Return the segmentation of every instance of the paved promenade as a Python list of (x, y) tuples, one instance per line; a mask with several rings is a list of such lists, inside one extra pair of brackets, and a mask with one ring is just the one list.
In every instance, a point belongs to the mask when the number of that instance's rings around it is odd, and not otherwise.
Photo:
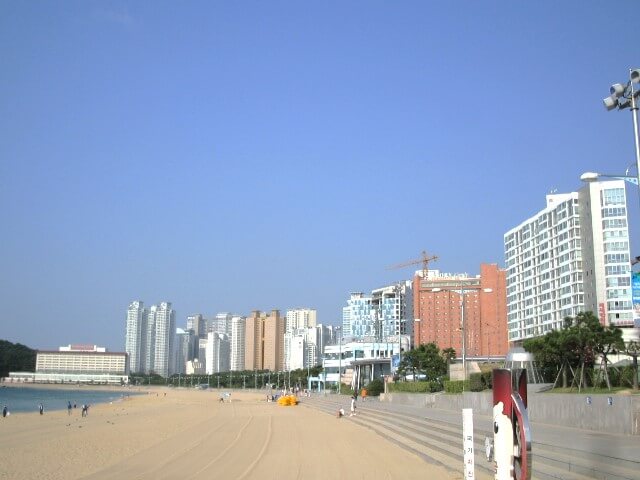
[[(571, 479), (576, 478), (629, 479), (640, 479), (640, 436), (618, 435), (538, 423), (532, 423), (534, 478), (548, 478)], [(370, 397), (366, 401), (358, 400), (359, 421), (366, 422), (367, 417), (385, 414), (390, 424), (384, 428), (393, 428), (391, 424), (400, 422), (404, 417), (413, 422), (424, 421), (428, 432), (434, 425), (445, 424), (451, 425), (453, 429), (452, 438), (455, 443), (458, 434), (461, 451), (462, 440), (461, 435), (462, 413), (434, 408), (394, 404)], [(492, 429), (492, 418), (485, 415), (474, 415), (474, 433), (476, 445), (476, 464), (487, 470), (491, 469), (481, 447), (486, 436), (493, 438)], [(349, 396), (329, 394), (302, 400), (305, 404), (330, 412), (342, 407), (348, 412)], [(425, 439), (425, 446), (429, 443), (438, 444), (446, 440)], [(449, 467), (457, 468), (456, 456)], [(411, 430), (411, 426), (404, 429)]]

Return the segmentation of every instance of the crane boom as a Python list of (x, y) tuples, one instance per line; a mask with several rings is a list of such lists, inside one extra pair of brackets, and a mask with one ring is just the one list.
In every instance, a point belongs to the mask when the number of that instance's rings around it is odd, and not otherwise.
[(396, 269), (403, 268), (414, 265), (422, 264), (423, 278), (426, 279), (428, 272), (428, 266), (430, 262), (437, 261), (438, 257), (434, 255), (433, 256), (429, 256), (426, 251), (422, 251), (422, 258), (413, 260), (403, 263), (395, 265), (388, 267), (388, 269)]

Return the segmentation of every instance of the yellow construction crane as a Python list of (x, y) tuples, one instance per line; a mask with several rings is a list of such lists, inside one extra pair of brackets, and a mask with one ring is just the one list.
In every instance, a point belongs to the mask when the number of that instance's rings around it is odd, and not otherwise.
[(400, 264), (394, 265), (387, 268), (390, 269), (397, 269), (406, 267), (414, 265), (422, 264), (423, 268), (422, 267), (423, 273), (423, 279), (427, 279), (428, 270), (428, 266), (430, 262), (437, 261), (438, 257), (434, 255), (433, 256), (429, 256), (426, 251), (422, 251), (422, 258), (420, 259), (413, 260)]

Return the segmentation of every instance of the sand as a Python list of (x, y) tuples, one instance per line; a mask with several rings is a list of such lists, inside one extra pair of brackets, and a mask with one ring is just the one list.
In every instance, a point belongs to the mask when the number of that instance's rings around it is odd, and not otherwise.
[(86, 480), (169, 479), (344, 479), (452, 479), (460, 476), (423, 460), (346, 418), (340, 419), (305, 406), (285, 407), (266, 402), (264, 394), (233, 391), (231, 403), (220, 403), (218, 392), (174, 389), (156, 389), (145, 395), (110, 404), (94, 405), (86, 418), (81, 418), (79, 407), (70, 417), (66, 411), (22, 414), (17, 413), (0, 420), (0, 479)]

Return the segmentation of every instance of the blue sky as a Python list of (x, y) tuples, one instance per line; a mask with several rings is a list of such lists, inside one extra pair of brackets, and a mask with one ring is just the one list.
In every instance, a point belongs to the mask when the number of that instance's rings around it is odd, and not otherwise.
[(125, 311), (131, 300), (172, 301), (181, 327), (189, 314), (312, 307), (322, 323), (337, 324), (349, 292), (369, 290), (412, 275), (412, 269), (388, 270), (388, 266), (419, 257), (422, 249), (441, 257), (433, 266), (444, 271), (478, 273), (481, 261), (504, 264), (502, 234), (544, 207), (546, 193), (577, 190), (582, 171), (621, 172), (634, 160), (630, 112), (606, 112), (601, 103), (612, 83), (626, 81), (629, 67), (639, 66), (635, 18), (622, 12), (636, 7), (636, 2), (620, 1), (616, 12), (607, 2), (11, 2), (0, 1), (0, 219), (2, 226), (0, 292), (2, 314), (0, 337), (41, 349), (83, 341), (123, 350)]

